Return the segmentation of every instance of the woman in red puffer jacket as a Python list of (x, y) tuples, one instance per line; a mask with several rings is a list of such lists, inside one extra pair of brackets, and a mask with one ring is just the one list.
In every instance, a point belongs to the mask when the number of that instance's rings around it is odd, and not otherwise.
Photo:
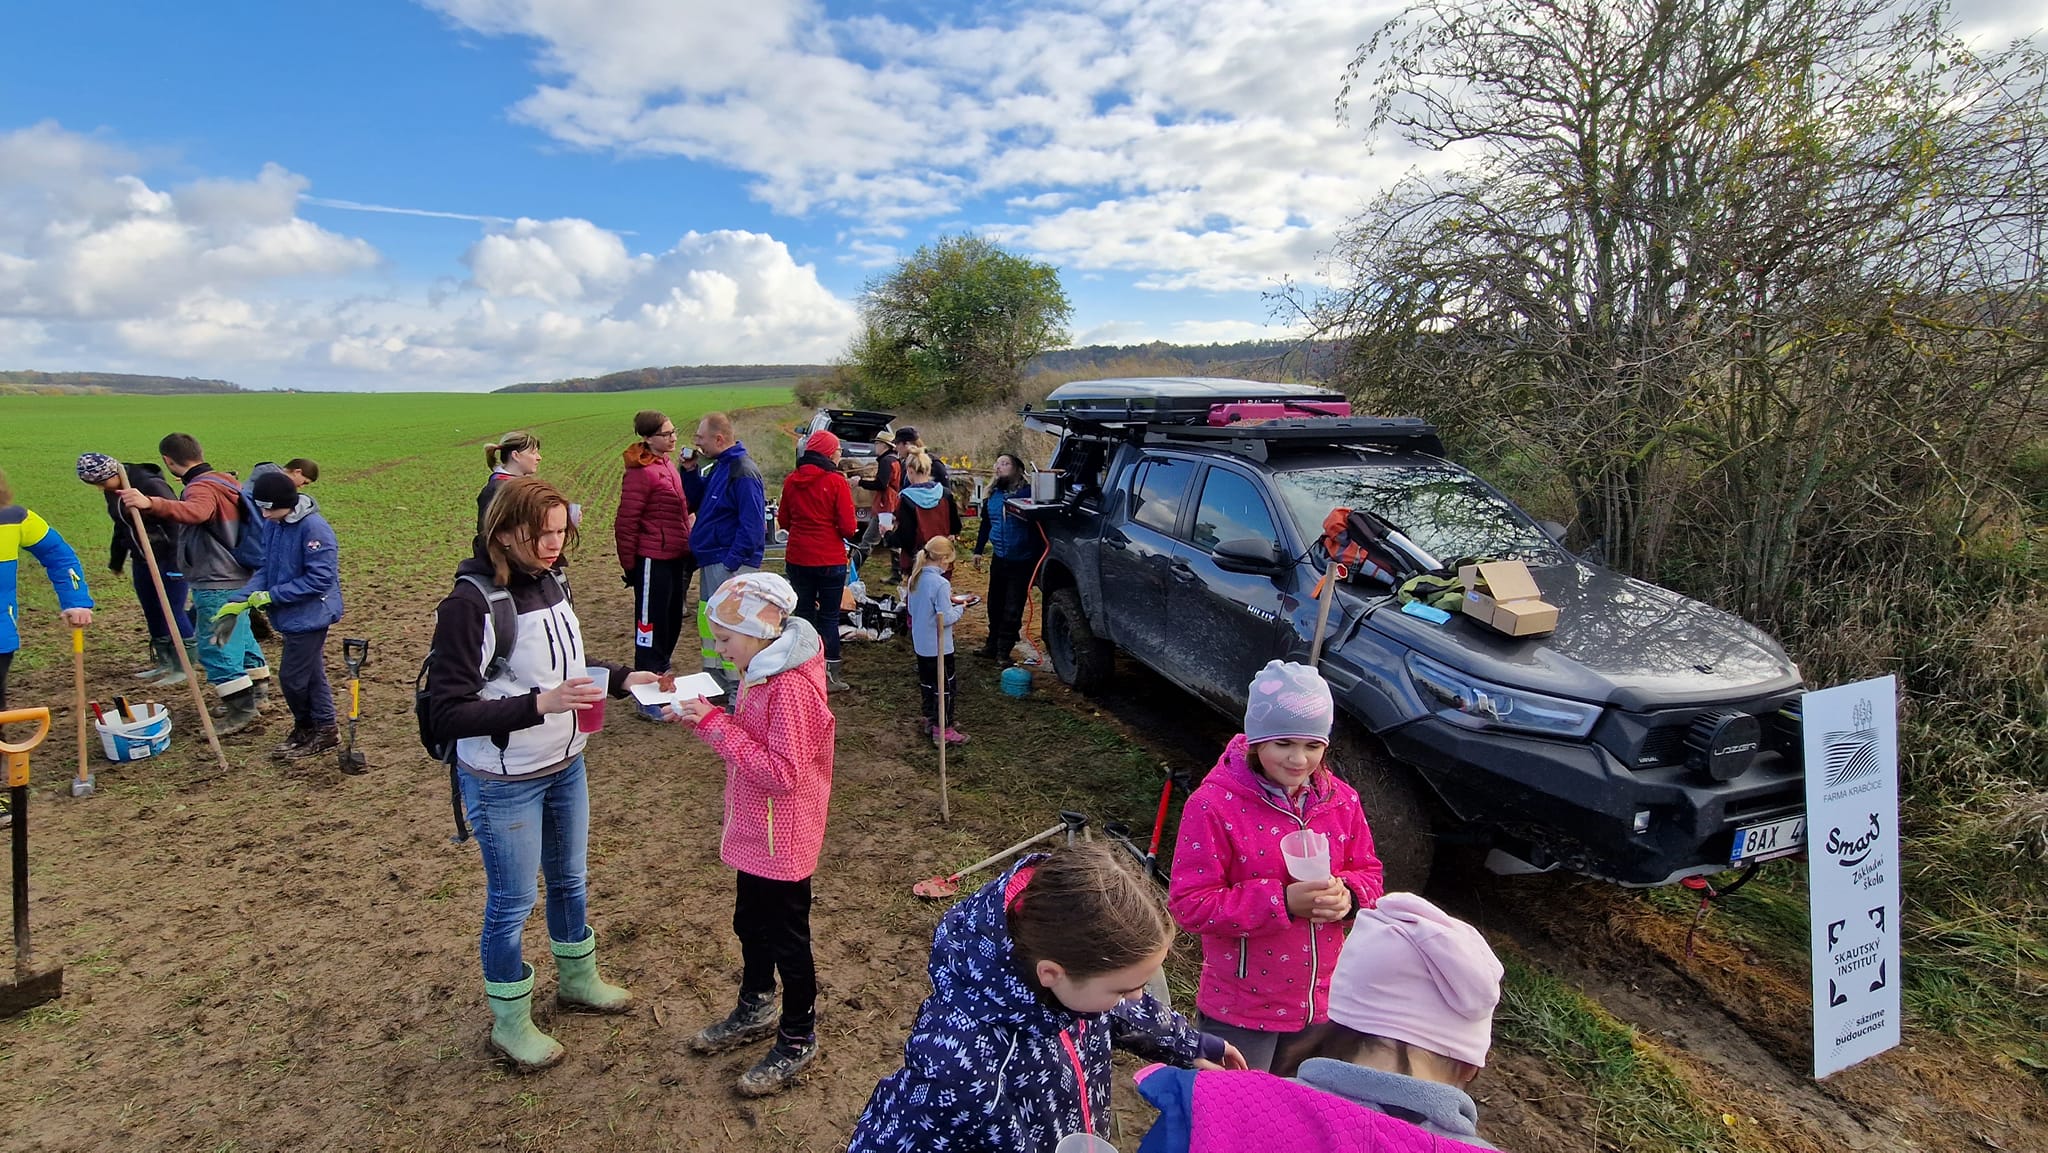
[(839, 621), (842, 596), (847, 580), (847, 542), (857, 539), (860, 532), (849, 482), (840, 468), (841, 445), (836, 435), (823, 430), (810, 433), (803, 444), (797, 469), (786, 478), (778, 505), (777, 522), (788, 531), (785, 572), (798, 597), (795, 615), (809, 622), (822, 638), (828, 687), (838, 690), (847, 687), (841, 676)]
[(689, 546), (690, 512), (678, 469), (670, 457), (678, 440), (675, 425), (661, 412), (650, 410), (635, 415), (634, 432), (640, 439), (624, 451), (624, 479), (614, 529), (624, 582), (635, 590), (636, 614), (634, 633), (635, 669), (667, 673), (685, 615), (690, 579), (696, 566)]

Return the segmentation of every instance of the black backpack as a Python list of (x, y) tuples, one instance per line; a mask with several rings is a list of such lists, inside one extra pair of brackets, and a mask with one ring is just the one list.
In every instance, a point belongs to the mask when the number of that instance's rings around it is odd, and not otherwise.
[[(415, 684), (415, 712), (421, 743), (428, 756), (448, 767), (456, 844), (469, 838), (460, 795), (455, 739), (441, 737), (434, 730), (431, 720), (429, 677), (435, 654), (431, 648), (420, 667)], [(494, 636), (493, 657), (482, 671), (485, 682), (494, 679), (504, 671), (516, 646), (517, 632), (517, 614), (509, 591), (475, 574), (462, 574), (458, 579), (475, 587), (486, 599)]]

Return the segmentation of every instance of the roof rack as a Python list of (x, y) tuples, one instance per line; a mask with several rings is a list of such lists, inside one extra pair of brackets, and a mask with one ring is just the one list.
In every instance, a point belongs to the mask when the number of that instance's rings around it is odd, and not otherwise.
[(1150, 425), (1131, 429), (1135, 440), (1146, 445), (1181, 444), (1221, 448), (1262, 462), (1276, 451), (1333, 446), (1368, 446), (1397, 449), (1442, 457), (1447, 453), (1435, 427), (1415, 417), (1338, 417), (1244, 423), (1224, 426)]

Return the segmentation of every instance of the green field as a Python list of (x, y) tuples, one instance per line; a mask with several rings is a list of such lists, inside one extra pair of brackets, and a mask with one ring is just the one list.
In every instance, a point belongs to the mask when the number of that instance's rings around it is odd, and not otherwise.
[[(16, 397), (0, 398), (0, 463), (19, 503), (42, 513), (77, 548), (100, 603), (133, 601), (126, 579), (105, 570), (108, 523), (101, 494), (76, 480), (75, 459), (83, 451), (104, 452), (128, 462), (155, 462), (158, 438), (172, 431), (198, 436), (212, 465), (244, 475), (255, 462), (305, 456), (319, 462), (322, 477), (312, 491), (342, 540), (344, 588), (364, 592), (373, 584), (402, 588), (440, 585), (470, 546), (477, 493), (487, 477), (482, 447), (510, 429), (532, 429), (542, 438), (542, 473), (587, 507), (585, 551), (610, 556), (611, 513), (618, 493), (619, 454), (632, 439), (631, 415), (644, 408), (659, 408), (687, 428), (705, 411), (787, 405), (792, 397), (785, 382), (595, 394), (314, 394), (258, 393), (236, 395)], [(26, 669), (45, 661), (57, 639), (50, 587), (32, 570), (22, 576)], [(754, 443), (772, 477), (788, 447)]]

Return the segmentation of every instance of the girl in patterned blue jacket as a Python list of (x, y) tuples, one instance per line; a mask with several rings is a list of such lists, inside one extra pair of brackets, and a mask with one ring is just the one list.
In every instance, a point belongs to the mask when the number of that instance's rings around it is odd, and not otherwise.
[(848, 1153), (1050, 1153), (1065, 1135), (1106, 1130), (1110, 1108), (1112, 1047), (1185, 1068), (1244, 1068), (1243, 1057), (1223, 1040), (1205, 1036), (1145, 992), (1167, 955), (1173, 931), (1157, 892), (1102, 844), (1080, 844), (1025, 859), (948, 912), (935, 934), (929, 967), (934, 993), (924, 1001), (905, 1048), (905, 1067), (879, 1083), (852, 1137)]

